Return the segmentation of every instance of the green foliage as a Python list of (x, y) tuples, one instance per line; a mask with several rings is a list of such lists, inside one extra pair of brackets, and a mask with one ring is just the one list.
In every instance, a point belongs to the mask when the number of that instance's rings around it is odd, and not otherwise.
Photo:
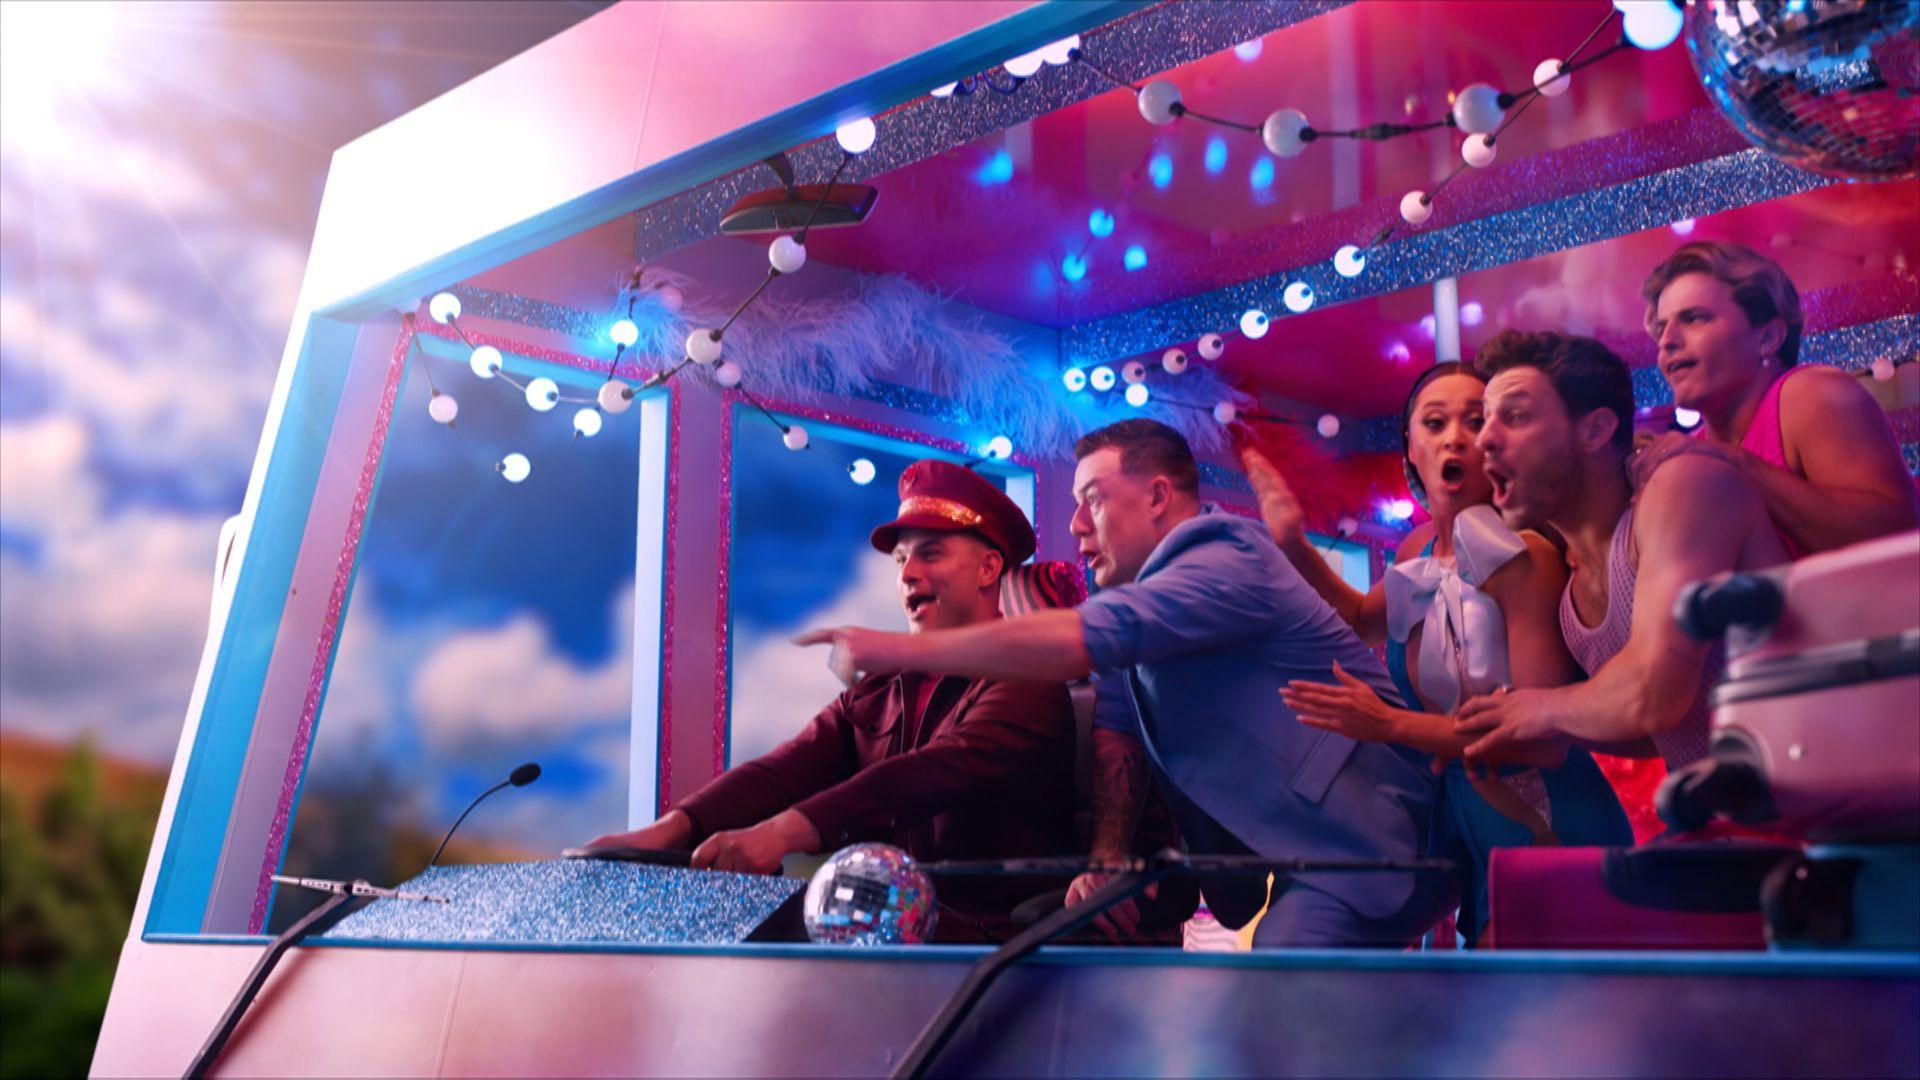
[(0, 1033), (0, 1077), (84, 1075), (88, 1068), (138, 890), (161, 799), (157, 789), (110, 800), (104, 793), (100, 763), (91, 746), (83, 742), (67, 753), (54, 784), (30, 806), (9, 791), (0, 791)]

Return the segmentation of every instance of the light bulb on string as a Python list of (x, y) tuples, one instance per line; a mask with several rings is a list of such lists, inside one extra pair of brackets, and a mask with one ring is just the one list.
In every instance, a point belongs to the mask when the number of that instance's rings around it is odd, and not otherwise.
[(714, 377), (717, 384), (726, 389), (732, 389), (738, 386), (742, 380), (743, 372), (739, 364), (731, 360), (726, 360), (717, 365), (714, 370)]
[(1406, 498), (1398, 498), (1393, 500), (1388, 504), (1387, 511), (1389, 517), (1395, 520), (1404, 521), (1411, 519), (1414, 512), (1414, 504)]
[(1310, 310), (1313, 305), (1315, 297), (1311, 286), (1302, 281), (1296, 281), (1287, 285), (1283, 291), (1283, 303), (1290, 313), (1300, 314)]
[(1062, 373), (1063, 384), (1069, 393), (1079, 393), (1086, 388), (1088, 382), (1087, 373), (1080, 367), (1070, 367)]
[(1188, 357), (1184, 351), (1176, 347), (1167, 349), (1163, 354), (1161, 360), (1161, 365), (1164, 371), (1171, 375), (1179, 375), (1185, 372), (1188, 366)]
[(1505, 111), (1499, 90), (1487, 83), (1474, 83), (1460, 90), (1454, 100), (1451, 114), (1457, 128), (1470, 134), (1482, 134), (1491, 132), (1499, 126)]
[(1138, 107), (1142, 115), (1148, 122), (1157, 126), (1169, 124), (1176, 119), (1181, 102), (1180, 92), (1176, 85), (1166, 80), (1156, 80), (1146, 84), (1139, 92)]
[(1690, 430), (1698, 426), (1701, 421), (1701, 415), (1698, 411), (1681, 407), (1676, 407), (1673, 414), (1674, 422), (1683, 430)]
[(1316, 431), (1323, 439), (1331, 439), (1337, 436), (1341, 428), (1340, 419), (1335, 415), (1330, 413), (1321, 415), (1316, 422)]
[(985, 448), (985, 455), (988, 459), (1003, 461), (1009, 459), (1013, 452), (1013, 443), (1007, 435), (996, 435), (988, 441)]
[(711, 364), (720, 358), (723, 350), (722, 340), (719, 331), (707, 328), (699, 328), (691, 332), (685, 342), (685, 350), (688, 357), (696, 362), (704, 365)]
[(1415, 190), (1407, 193), (1400, 202), (1399, 208), (1402, 218), (1410, 225), (1417, 226), (1423, 224), (1432, 216), (1432, 205), (1425, 191)]
[(430, 399), (428, 410), (431, 419), (440, 424), (452, 425), (458, 413), (458, 404), (450, 394), (434, 391)]
[(492, 379), (503, 370), (504, 364), (502, 355), (498, 349), (490, 345), (482, 345), (473, 349), (469, 358), (469, 367), (474, 375), (483, 379)]
[(530, 460), (522, 453), (514, 452), (506, 455), (496, 464), (496, 469), (508, 483), (519, 484), (529, 477), (531, 469)]
[(1147, 370), (1144, 363), (1136, 360), (1126, 362), (1121, 371), (1122, 380), (1129, 386), (1144, 383), (1147, 375)]
[(782, 274), (795, 274), (804, 267), (807, 257), (806, 246), (791, 236), (783, 235), (775, 238), (769, 247), (769, 258), (772, 268)]
[(1265, 336), (1270, 326), (1270, 321), (1265, 312), (1258, 309), (1249, 309), (1240, 316), (1239, 325), (1242, 335), (1251, 340), (1257, 340)]
[(1354, 278), (1363, 272), (1366, 266), (1367, 259), (1364, 251), (1356, 245), (1346, 244), (1336, 251), (1333, 260), (1334, 268), (1339, 275), (1346, 278)]
[(591, 407), (586, 407), (578, 410), (575, 414), (573, 420), (573, 426), (577, 435), (583, 437), (593, 437), (601, 431), (603, 424), (602, 414), (596, 409)]
[(1490, 134), (1471, 134), (1463, 141), (1461, 150), (1463, 159), (1468, 166), (1475, 168), (1484, 168), (1496, 159), (1497, 148)]
[(1046, 63), (1057, 66), (1065, 65), (1072, 62), (1072, 53), (1081, 46), (1081, 39), (1078, 34), (1074, 34), (1050, 44), (1039, 51)]
[(1280, 109), (1269, 115), (1262, 124), (1261, 135), (1263, 143), (1270, 152), (1279, 157), (1288, 158), (1298, 155), (1305, 147), (1304, 133), (1310, 128), (1307, 119), (1298, 109)]
[(1209, 333), (1201, 335), (1196, 344), (1197, 350), (1203, 359), (1210, 361), (1219, 359), (1223, 355), (1225, 344), (1223, 336), (1217, 333)]
[(800, 425), (795, 424), (788, 427), (782, 437), (783, 444), (790, 450), (799, 451), (806, 449), (809, 443), (809, 436), (807, 430)]
[(1668, 0), (1628, 0), (1625, 7), (1616, 4), (1624, 13), (1623, 27), (1627, 41), (1642, 50), (1653, 51), (1665, 48), (1676, 40), (1683, 28), (1684, 18), (1680, 9)]
[(610, 338), (617, 345), (623, 348), (632, 346), (638, 341), (639, 331), (637, 325), (632, 319), (622, 318), (614, 323), (609, 331)]
[(869, 484), (876, 478), (877, 468), (871, 460), (864, 458), (858, 458), (848, 465), (847, 470), (852, 482), (859, 486), (865, 486)]
[(1887, 356), (1880, 356), (1873, 361), (1870, 367), (1870, 373), (1873, 379), (1880, 382), (1887, 382), (1892, 380), (1896, 373), (1896, 366), (1892, 358)]
[(1128, 386), (1124, 398), (1128, 405), (1137, 408), (1144, 406), (1148, 402), (1150, 395), (1149, 388), (1143, 383), (1139, 383)]
[(1234, 422), (1237, 417), (1237, 409), (1231, 402), (1220, 402), (1213, 407), (1212, 414), (1216, 422), (1222, 425), (1228, 425)]
[(1089, 384), (1094, 391), (1103, 393), (1111, 390), (1115, 384), (1117, 376), (1113, 369), (1106, 365), (1099, 365), (1092, 369), (1089, 375)]
[(1096, 238), (1105, 238), (1113, 233), (1116, 223), (1114, 215), (1103, 209), (1095, 209), (1089, 214), (1088, 227), (1090, 234)]
[(657, 289), (654, 295), (664, 309), (671, 313), (678, 313), (684, 304), (684, 294), (679, 288), (669, 285), (664, 285)]
[(1019, 55), (1004, 62), (1003, 67), (1010, 75), (1021, 79), (1030, 78), (1042, 67), (1045, 61), (1044, 54), (1046, 50), (1042, 49)]
[(954, 93), (958, 86), (957, 82), (950, 82), (933, 88), (930, 92), (931, 96), (938, 98), (948, 98)]
[(602, 385), (596, 396), (597, 405), (607, 414), (616, 415), (624, 412), (632, 402), (632, 390), (621, 381), (609, 381)]
[(452, 292), (441, 292), (434, 295), (429, 302), (429, 315), (437, 323), (444, 325), (459, 317), (462, 311), (461, 300)]
[(1542, 97), (1556, 97), (1565, 93), (1570, 87), (1571, 74), (1560, 71), (1563, 61), (1557, 58), (1550, 58), (1537, 65), (1533, 73), (1533, 82)]
[(873, 119), (862, 117), (842, 124), (836, 130), (836, 139), (840, 147), (848, 154), (856, 155), (866, 152), (874, 143), (877, 132)]
[(540, 376), (529, 380), (524, 392), (525, 399), (528, 405), (537, 412), (546, 412), (552, 410), (558, 403), (559, 393), (557, 384), (550, 378)]

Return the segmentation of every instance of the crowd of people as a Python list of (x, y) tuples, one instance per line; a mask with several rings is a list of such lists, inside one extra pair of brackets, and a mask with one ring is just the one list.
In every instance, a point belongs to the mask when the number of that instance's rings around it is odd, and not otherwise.
[[(692, 866), (772, 873), (786, 855), (884, 839), (925, 860), (1076, 854), (1123, 858), (1174, 838), (1190, 852), (1275, 858), (1448, 859), (1458, 872), (1223, 876), (1201, 883), (1209, 909), (1227, 927), (1258, 919), (1255, 946), (1404, 946), (1453, 911), (1469, 941), (1487, 926), (1486, 869), (1493, 849), (1532, 844), (1625, 845), (1633, 839), (1620, 803), (1588, 751), (1661, 758), (1674, 769), (1705, 756), (1718, 649), (1685, 636), (1669, 614), (1684, 585), (1722, 572), (1757, 568), (1920, 526), (1920, 501), (1881, 406), (1845, 371), (1797, 364), (1804, 322), (1796, 289), (1776, 263), (1739, 244), (1690, 243), (1647, 277), (1645, 323), (1676, 404), (1703, 417), (1696, 431), (1635, 440), (1631, 371), (1605, 344), (1569, 333), (1506, 330), (1466, 362), (1437, 364), (1415, 383), (1402, 416), (1407, 485), (1430, 516), (1406, 538), (1382, 582), (1364, 595), (1347, 584), (1306, 537), (1302, 511), (1280, 470), (1253, 450), (1242, 454), (1261, 520), (1237, 517), (1201, 500), (1196, 458), (1176, 430), (1143, 418), (1110, 425), (1077, 441), (1071, 530), (1096, 590), (1085, 602), (1001, 618), (1002, 583), (1036, 548), (1032, 526), (999, 488), (958, 465), (920, 461), (901, 476), (899, 517), (873, 531), (873, 545), (894, 557), (909, 633), (842, 627), (807, 633), (850, 688), (785, 745), (718, 777), (647, 827), (594, 840), (601, 847), (690, 849)], [(942, 888), (944, 940), (1001, 939), (1049, 882), (1005, 877)], [(1184, 919), (1195, 898), (1156, 894), (1109, 910), (1097, 924), (1114, 937), (1135, 938)], [(1067, 684), (1093, 679), (1092, 729), (1078, 726)], [(1089, 873), (1067, 884), (1064, 903), (1082, 902), (1103, 880)]]

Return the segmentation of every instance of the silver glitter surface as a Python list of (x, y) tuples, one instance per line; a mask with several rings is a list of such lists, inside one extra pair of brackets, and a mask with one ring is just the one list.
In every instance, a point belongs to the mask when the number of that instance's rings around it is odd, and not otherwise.
[(1360, 423), (1358, 441), (1361, 452), (1400, 454), (1403, 449), (1399, 415), (1369, 418)]
[(628, 943), (633, 944), (727, 944), (741, 941), (806, 883), (795, 879), (584, 859), (433, 867), (398, 888), (447, 897), (446, 904), (382, 899), (347, 917), (322, 936), (329, 939), (387, 942), (486, 942), (528, 944)]
[[(940, 98), (921, 96), (877, 117), (874, 147), (846, 165), (840, 179), (857, 182), (966, 145), (1039, 116), (1115, 89), (1111, 83), (1081, 64), (1047, 65), (1009, 94), (983, 88), (969, 95)], [(1233, 3), (1202, 3), (1189, 1), (1158, 5), (1082, 35), (1082, 48), (1088, 58), (1119, 78), (1136, 81), (1347, 5), (1352, 0), (1245, 0)], [(720, 218), (741, 196), (779, 184), (769, 168), (755, 164), (646, 207), (636, 215), (635, 255), (642, 262), (718, 234)], [(831, 135), (788, 151), (800, 183), (821, 183), (841, 164), (842, 152)]]
[[(1881, 357), (1903, 359), (1920, 356), (1920, 315), (1906, 314), (1854, 326), (1843, 327), (1807, 336), (1801, 345), (1800, 364), (1827, 364), (1851, 371), (1865, 369)], [(1673, 404), (1671, 389), (1657, 367), (1645, 366), (1633, 370), (1636, 407), (1645, 408)]]
[(463, 316), (497, 319), (555, 330), (586, 341), (602, 342), (619, 315), (613, 311), (595, 312), (509, 293), (462, 285), (449, 290), (461, 299)]
[(1271, 312), (1285, 311), (1282, 294), (1289, 283), (1302, 280), (1313, 289), (1317, 307), (1399, 291), (1446, 277), (1503, 265), (1656, 227), (1684, 217), (1702, 217), (1827, 186), (1835, 182), (1782, 164), (1761, 151), (1750, 149), (1558, 199), (1409, 236), (1371, 250), (1364, 272), (1352, 279), (1339, 276), (1329, 260), (1258, 277), (1232, 286), (1068, 327), (1061, 333), (1062, 362), (1085, 365), (1135, 355), (1229, 326), (1250, 306)]
[(1245, 474), (1238, 470), (1231, 469), (1206, 461), (1198, 461), (1200, 481), (1217, 488), (1247, 494), (1252, 494), (1252, 487)]

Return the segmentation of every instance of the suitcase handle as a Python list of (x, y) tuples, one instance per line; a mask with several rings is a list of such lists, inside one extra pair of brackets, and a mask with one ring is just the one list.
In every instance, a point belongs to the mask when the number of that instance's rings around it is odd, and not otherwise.
[(1682, 631), (1698, 641), (1718, 641), (1731, 627), (1738, 626), (1754, 631), (1769, 630), (1779, 618), (1783, 604), (1783, 596), (1778, 584), (1768, 577), (1737, 573), (1690, 584), (1681, 590), (1675, 600), (1674, 617)]

